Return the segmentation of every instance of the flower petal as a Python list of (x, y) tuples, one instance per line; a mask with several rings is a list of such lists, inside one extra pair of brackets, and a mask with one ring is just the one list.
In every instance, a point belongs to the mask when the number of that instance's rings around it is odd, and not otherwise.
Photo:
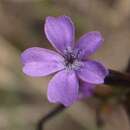
[(92, 96), (93, 92), (93, 89), (96, 87), (94, 86), (96, 85), (92, 84), (86, 82), (82, 82), (81, 84), (80, 82), (79, 93), (79, 99), (82, 99), (86, 97)]
[(52, 46), (56, 48), (57, 51), (63, 52), (65, 49), (73, 46), (74, 38), (74, 27), (73, 22), (72, 22), (70, 17), (66, 16), (54, 17), (49, 16), (46, 18), (45, 27), (45, 33), (48, 39), (52, 45)]
[(23, 68), (23, 72), (28, 75), (33, 76), (45, 76), (55, 72), (63, 69), (64, 68), (63, 61), (63, 57), (61, 56), (57, 53), (53, 51), (47, 49), (36, 47), (32, 47), (34, 48), (30, 48), (24, 51), (21, 56), (21, 60), (24, 66)]
[(77, 100), (78, 96), (78, 92), (79, 86), (77, 78), (74, 71), (68, 71), (64, 70), (62, 71), (57, 73), (52, 79), (49, 84), (48, 91), (48, 100), (53, 103), (60, 103), (64, 105), (65, 106), (69, 106), (75, 102)]
[(86, 82), (93, 84), (99, 84), (104, 83), (104, 79), (108, 73), (108, 70), (100, 63), (96, 61), (92, 61), (88, 60), (90, 61), (83, 62), (83, 65), (79, 71), (77, 71), (77, 73), (80, 79), (81, 79)]
[(81, 56), (83, 59), (86, 55), (87, 56), (95, 52), (97, 48), (98, 48), (102, 45), (103, 41), (103, 38), (100, 32), (94, 31), (92, 32), (90, 32), (83, 35), (78, 41), (76, 45), (76, 48), (81, 50), (82, 53)]

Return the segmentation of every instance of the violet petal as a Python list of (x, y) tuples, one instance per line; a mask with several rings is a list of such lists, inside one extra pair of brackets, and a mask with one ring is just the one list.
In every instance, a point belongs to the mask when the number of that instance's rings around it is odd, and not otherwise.
[(77, 41), (76, 48), (80, 49), (82, 53), (81, 52), (81, 57), (84, 58), (86, 56), (88, 56), (96, 51), (98, 47), (99, 48), (102, 44), (103, 42), (103, 38), (100, 32), (94, 31), (92, 32), (90, 32), (85, 34)]
[(95, 86), (96, 85), (85, 82), (82, 82), (81, 84), (80, 82), (79, 93), (79, 99), (80, 99), (92, 96), (93, 92), (93, 88), (94, 90)]
[(21, 60), (24, 66), (23, 68), (23, 72), (28, 75), (33, 76), (45, 76), (60, 70), (64, 69), (63, 61), (63, 57), (61, 56), (57, 53), (53, 51), (47, 49), (36, 47), (32, 47), (34, 48), (30, 48), (24, 51), (21, 56)]
[(96, 61), (94, 61), (88, 60), (90, 61), (83, 62), (83, 66), (81, 67), (79, 71), (77, 71), (77, 73), (80, 79), (81, 79), (86, 82), (93, 84), (99, 84), (104, 83), (104, 79), (108, 73), (108, 71), (103, 64), (100, 63)]
[(49, 81), (48, 94), (48, 100), (53, 103), (60, 103), (67, 107), (68, 106), (69, 106), (75, 102), (77, 100), (78, 96), (78, 92), (79, 86), (77, 78), (74, 71), (70, 71), (64, 70), (59, 72), (51, 79), (50, 83)]
[(45, 27), (45, 33), (48, 39), (54, 48), (56, 48), (56, 50), (62, 52), (67, 48), (72, 47), (74, 42), (74, 27), (73, 22), (72, 22), (70, 17), (66, 16), (54, 17), (49, 16), (46, 18)]

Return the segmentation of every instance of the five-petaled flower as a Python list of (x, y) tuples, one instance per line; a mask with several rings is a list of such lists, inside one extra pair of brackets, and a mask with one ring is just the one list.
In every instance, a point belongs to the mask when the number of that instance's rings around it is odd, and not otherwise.
[(100, 32), (95, 31), (84, 34), (77, 42), (78, 43), (74, 44), (75, 34), (75, 30), (74, 25), (70, 18), (71, 17), (65, 16), (53, 17), (49, 16), (46, 18), (44, 30), (47, 38), (50, 42), (52, 46), (56, 49), (57, 52), (50, 50), (42, 48), (36, 47), (30, 48), (26, 50), (22, 53), (21, 58), (23, 65), (23, 72), (28, 75), (31, 76), (37, 77), (46, 76), (53, 73), (57, 72), (54, 76), (49, 83), (48, 88), (47, 97), (48, 95), (48, 100), (53, 103), (60, 103), (64, 105), (65, 106), (69, 106), (75, 102), (77, 100), (82, 97), (86, 96), (90, 96), (95, 85), (99, 84), (103, 84), (105, 76), (108, 74), (108, 70), (100, 63), (99, 62), (88, 59), (88, 56), (95, 52), (97, 48), (101, 46), (103, 41), (102, 34), (101, 36)]

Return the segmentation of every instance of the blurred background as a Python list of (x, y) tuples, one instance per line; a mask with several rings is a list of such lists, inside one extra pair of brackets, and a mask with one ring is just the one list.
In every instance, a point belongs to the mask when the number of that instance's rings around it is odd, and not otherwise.
[[(102, 48), (91, 58), (100, 60), (109, 68), (124, 72), (127, 67), (130, 54), (130, 0), (0, 0), (0, 130), (35, 130), (38, 120), (49, 111), (55, 107), (55, 105), (48, 102), (46, 96), (47, 85), (51, 76), (46, 78), (32, 78), (27, 76), (22, 73), (22, 66), (20, 62), (20, 55), (22, 51), (30, 47), (36, 46), (48, 48), (51, 48), (43, 32), (44, 21), (46, 16), (50, 15), (52, 16), (65, 15), (69, 15), (75, 23), (76, 29), (76, 36), (77, 40), (85, 32), (97, 30), (103, 34), (105, 40)], [(126, 95), (121, 93), (128, 90), (117, 89), (116, 91), (112, 86), (101, 85), (103, 86), (97, 86), (96, 91), (104, 97), (93, 97), (81, 102), (78, 102), (73, 105), (64, 112), (60, 114), (47, 123), (45, 130), (67, 130), (65, 129), (74, 130), (130, 130), (129, 114), (121, 101), (127, 99)], [(110, 93), (114, 90), (114, 94)], [(126, 105), (129, 101), (129, 100), (128, 98)]]

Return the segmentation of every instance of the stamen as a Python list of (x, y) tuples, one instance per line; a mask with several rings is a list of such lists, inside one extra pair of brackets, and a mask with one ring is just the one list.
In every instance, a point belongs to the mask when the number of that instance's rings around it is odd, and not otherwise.
[(64, 63), (66, 67), (66, 69), (70, 70), (74, 69), (75, 70), (79, 69), (79, 68), (81, 65), (80, 58), (79, 60), (80, 51), (76, 49), (77, 50), (72, 50), (70, 47), (68, 48), (64, 51), (64, 56), (65, 60)]

